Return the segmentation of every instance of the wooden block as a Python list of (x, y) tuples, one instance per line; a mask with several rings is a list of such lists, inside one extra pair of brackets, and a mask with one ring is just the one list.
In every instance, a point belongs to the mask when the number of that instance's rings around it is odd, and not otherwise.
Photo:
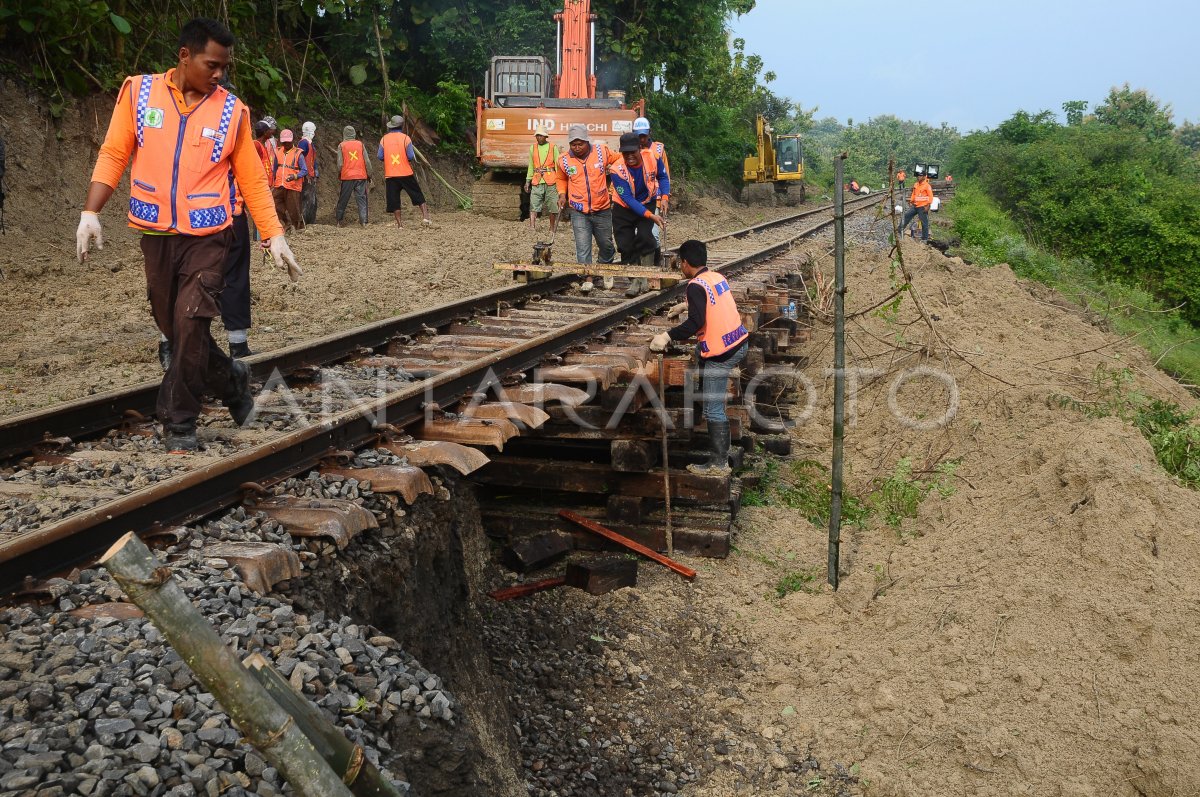
[(609, 521), (622, 524), (641, 524), (645, 518), (648, 500), (638, 497), (615, 494), (608, 497), (606, 505), (606, 517)]
[(618, 440), (610, 441), (610, 455), (613, 469), (621, 472), (640, 473), (649, 472), (658, 462), (659, 452), (659, 446), (651, 442), (642, 440)]
[(500, 555), (504, 564), (515, 571), (523, 573), (547, 566), (558, 560), (573, 548), (573, 542), (569, 535), (551, 532), (514, 540)]
[(619, 588), (637, 586), (637, 559), (613, 556), (594, 559), (578, 563), (569, 563), (566, 572), (566, 585), (585, 590), (594, 595), (600, 595)]

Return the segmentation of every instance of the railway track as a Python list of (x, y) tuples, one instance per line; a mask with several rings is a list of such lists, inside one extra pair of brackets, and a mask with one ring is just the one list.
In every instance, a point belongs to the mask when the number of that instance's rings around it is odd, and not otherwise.
[[(316, 467), (339, 472), (330, 455), (372, 446), (392, 452), (386, 474), (409, 501), (427, 480), (418, 464), (447, 464), (468, 471), (462, 443), (502, 448), (507, 437), (546, 421), (546, 403), (580, 404), (595, 397), (594, 390), (644, 372), (650, 356), (644, 342), (654, 333), (655, 313), (682, 298), (683, 284), (627, 300), (618, 288), (582, 295), (573, 290), (571, 274), (496, 290), (247, 359), (257, 384), (256, 422), (239, 429), (221, 407), (206, 408), (198, 430), (204, 449), (192, 455), (166, 455), (148, 417), (156, 401), (158, 383), (146, 383), (0, 421), (0, 495), (0, 595), (17, 591), (31, 579), (62, 571), (96, 556), (129, 529), (144, 532), (185, 524), (242, 501), (263, 488)], [(710, 265), (750, 286), (754, 303), (770, 307), (780, 293), (781, 267), (772, 264), (792, 243), (831, 224), (833, 214), (828, 206), (710, 238)], [(877, 194), (848, 201), (848, 213), (872, 207), (886, 197)], [(737, 247), (742, 241), (759, 240), (770, 232), (771, 243)], [(696, 483), (689, 488), (700, 493), (720, 486)], [(488, 402), (470, 401), (490, 391)]]

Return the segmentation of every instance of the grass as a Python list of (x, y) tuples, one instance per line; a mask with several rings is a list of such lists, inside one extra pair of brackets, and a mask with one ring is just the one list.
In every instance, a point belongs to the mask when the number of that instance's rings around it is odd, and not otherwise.
[(1183, 320), (1176, 309), (1167, 307), (1142, 288), (1101, 279), (1092, 264), (1085, 259), (1060, 257), (1031, 243), (1013, 221), (980, 190), (967, 183), (957, 185), (954, 201), (946, 204), (946, 213), (953, 221), (953, 234), (963, 240), (959, 251), (967, 259), (984, 266), (1007, 263), (1018, 276), (1046, 284), (1107, 320), (1119, 335), (1137, 334), (1137, 342), (1148, 350), (1158, 366), (1194, 390), (1200, 383), (1200, 330)]
[(1194, 422), (1196, 411), (1185, 411), (1176, 403), (1149, 398), (1131, 389), (1134, 378), (1129, 368), (1108, 369), (1101, 365), (1092, 374), (1090, 393), (1093, 398), (1081, 399), (1061, 394), (1053, 396), (1052, 400), (1060, 406), (1078, 411), (1091, 417), (1118, 417), (1136, 427), (1151, 444), (1159, 464), (1182, 484), (1193, 489), (1200, 489), (1200, 426)]
[(900, 460), (893, 471), (871, 496), (871, 503), (887, 525), (897, 529), (902, 527), (904, 520), (916, 517), (920, 505), (929, 493), (935, 491), (944, 499), (954, 493), (953, 477), (958, 461), (948, 460), (938, 464), (927, 479), (914, 477), (911, 459), (906, 457)]

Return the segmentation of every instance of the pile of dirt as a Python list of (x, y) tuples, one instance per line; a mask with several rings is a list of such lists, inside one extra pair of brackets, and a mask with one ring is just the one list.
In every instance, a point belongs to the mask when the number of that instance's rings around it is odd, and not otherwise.
[[(812, 752), (842, 762), (860, 774), (861, 793), (873, 795), (1167, 795), (1191, 793), (1200, 779), (1197, 761), (1200, 635), (1195, 624), (1200, 562), (1200, 500), (1161, 469), (1149, 444), (1131, 424), (1078, 411), (1112, 399), (1113, 388), (1195, 407), (1194, 398), (1154, 367), (1144, 351), (1046, 298), (1044, 289), (1018, 281), (1007, 267), (979, 269), (912, 243), (904, 248), (935, 335), (906, 295), (896, 315), (867, 314), (849, 323), (848, 366), (880, 370), (861, 378), (846, 446), (849, 491), (869, 495), (907, 456), (924, 479), (938, 462), (958, 462), (945, 499), (933, 490), (898, 530), (878, 519), (843, 532), (841, 589), (825, 589), (826, 532), (783, 504), (743, 510), (736, 554), (710, 574), (708, 592), (728, 627), (747, 636), (760, 672), (734, 719), (747, 733), (786, 742), (797, 758)], [(797, 461), (829, 462), (832, 385), (825, 370), (833, 360), (825, 326), (814, 331), (811, 366), (804, 373), (817, 388), (818, 401), (809, 423), (796, 430)], [(848, 257), (849, 311), (872, 306), (891, 292), (887, 255), (853, 250)], [(699, 795), (777, 794), (767, 783), (734, 790), (734, 771), (694, 792)], [(947, 384), (954, 384), (958, 410), (948, 426), (922, 431), (912, 427), (944, 416), (953, 398)], [(896, 381), (903, 371), (922, 365), (948, 377), (929, 375)], [(776, 588), (789, 573), (803, 588), (780, 598)], [(829, 269), (827, 254), (814, 247), (812, 254)]]

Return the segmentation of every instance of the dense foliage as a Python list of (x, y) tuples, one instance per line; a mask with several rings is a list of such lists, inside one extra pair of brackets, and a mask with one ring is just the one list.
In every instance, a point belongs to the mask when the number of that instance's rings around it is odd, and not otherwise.
[(1180, 305), (1183, 318), (1200, 324), (1200, 197), (1196, 190), (1200, 164), (1188, 146), (1194, 131), (1174, 128), (1169, 108), (1160, 107), (1148, 94), (1125, 87), (1113, 90), (1092, 116), (1075, 116), (1075, 124), (1061, 125), (1049, 110), (1036, 114), (1019, 112), (992, 131), (970, 134), (952, 151), (952, 165), (959, 177), (970, 176), (1035, 240), (1057, 252), (1090, 260), (1104, 277), (1142, 286), (1171, 306)]
[(900, 119), (890, 115), (882, 115), (856, 125), (851, 119), (844, 126), (832, 117), (812, 122), (812, 112), (799, 111), (796, 129), (805, 134), (805, 158), (807, 173), (811, 181), (827, 185), (832, 183), (833, 158), (836, 153), (846, 151), (845, 175), (873, 188), (887, 184), (889, 163), (893, 158), (896, 167), (911, 170), (914, 164), (940, 164), (944, 174), (950, 149), (961, 137), (956, 129), (945, 124), (937, 128), (921, 122)]
[[(491, 57), (498, 55), (541, 55), (554, 63), (555, 16), (563, 0), (225, 0), (10, 0), (0, 5), (0, 51), (10, 58), (7, 71), (25, 76), (53, 95), (56, 114), (68, 97), (96, 90), (115, 91), (125, 74), (162, 69), (175, 63), (178, 26), (193, 16), (210, 16), (225, 22), (239, 38), (232, 75), (237, 91), (256, 110), (291, 125), (304, 116), (358, 120), (372, 124), (404, 108), (439, 134), (446, 149), (469, 150), (474, 104)], [(729, 42), (728, 20), (753, 8), (753, 0), (592, 0), (597, 20), (597, 87), (625, 89), (632, 101), (645, 96), (658, 133), (671, 147), (673, 165), (686, 173), (733, 182), (740, 178), (742, 157), (752, 148), (755, 113), (786, 116), (791, 105), (765, 88), (774, 76), (764, 72), (761, 59), (745, 52), (743, 41)]]

